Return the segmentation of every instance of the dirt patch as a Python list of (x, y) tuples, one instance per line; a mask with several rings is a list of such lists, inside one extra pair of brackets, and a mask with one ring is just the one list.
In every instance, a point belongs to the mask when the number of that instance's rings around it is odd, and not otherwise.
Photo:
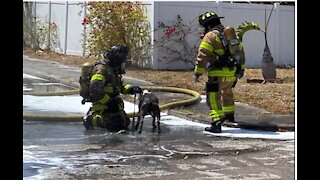
[[(295, 68), (289, 69), (277, 69), (277, 80), (274, 84), (268, 82), (264, 84), (258, 83), (247, 83), (247, 79), (263, 79), (261, 69), (246, 69), (244, 77), (238, 81), (236, 88), (234, 90), (235, 101), (266, 109), (268, 111), (279, 114), (294, 114), (295, 108)], [(194, 78), (193, 71), (175, 71), (143, 69), (139, 68), (129, 67), (126, 71), (126, 75), (128, 76), (137, 78), (152, 82), (156, 85), (184, 88), (194, 90), (202, 94), (205, 94), (204, 87), (205, 87), (206, 75), (201, 76), (199, 84), (193, 81)], [(81, 67), (82, 64), (86, 62), (92, 62), (96, 60), (92, 58), (58, 54), (58, 53), (43, 51), (36, 51), (29, 49), (24, 49), (23, 54), (31, 58), (35, 58), (58, 62), (67, 65)]]

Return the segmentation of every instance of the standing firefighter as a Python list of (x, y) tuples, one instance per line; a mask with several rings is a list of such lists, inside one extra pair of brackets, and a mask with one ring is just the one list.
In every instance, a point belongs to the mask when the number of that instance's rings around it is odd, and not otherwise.
[(141, 93), (142, 89), (137, 86), (132, 86), (128, 84), (124, 84), (122, 80), (122, 76), (125, 72), (125, 64), (129, 51), (128, 47), (120, 45), (111, 46), (111, 49), (106, 52), (103, 60), (98, 61), (94, 64), (86, 63), (83, 65), (80, 79), (80, 94), (83, 98), (82, 103), (88, 102), (92, 102), (92, 105), (86, 115), (83, 119), (83, 123), (86, 129), (93, 129), (94, 126), (103, 127), (110, 131), (114, 132), (127, 129), (130, 121), (124, 110), (124, 102), (120, 97), (120, 93), (125, 94), (130, 94)]
[(221, 133), (221, 123), (225, 120), (235, 123), (234, 114), (235, 111), (234, 100), (232, 89), (235, 85), (238, 78), (240, 79), (244, 74), (245, 62), (245, 58), (242, 44), (235, 34), (233, 27), (225, 27), (221, 24), (220, 19), (225, 17), (219, 17), (213, 12), (207, 12), (199, 16), (199, 22), (202, 27), (204, 27), (204, 33), (201, 37), (203, 38), (198, 51), (194, 73), (195, 71), (195, 81), (199, 83), (199, 78), (206, 70), (208, 74), (208, 79), (205, 87), (207, 98), (207, 104), (210, 109), (210, 116), (212, 120), (211, 127), (206, 127), (205, 131), (216, 133)]

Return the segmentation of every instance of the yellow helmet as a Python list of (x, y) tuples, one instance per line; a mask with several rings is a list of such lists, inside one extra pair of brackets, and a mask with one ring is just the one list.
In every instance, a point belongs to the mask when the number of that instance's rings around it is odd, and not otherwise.
[(199, 16), (199, 20), (198, 20), (200, 25), (204, 27), (209, 26), (209, 25), (213, 27), (214, 26), (221, 24), (220, 19), (225, 17), (219, 17), (215, 12), (209, 11), (204, 13)]

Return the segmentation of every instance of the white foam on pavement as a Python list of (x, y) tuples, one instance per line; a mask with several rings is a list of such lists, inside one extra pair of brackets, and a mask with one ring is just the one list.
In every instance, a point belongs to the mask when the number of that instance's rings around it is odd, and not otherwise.
[(27, 74), (23, 73), (23, 78), (34, 79), (46, 81), (48, 81), (48, 80), (34, 76)]
[[(249, 138), (268, 139), (289, 140), (295, 139), (294, 138), (294, 132), (273, 132), (269, 131), (251, 130), (244, 129), (238, 128), (234, 128), (222, 126), (222, 133), (212, 133), (205, 131), (203, 131), (204, 134), (214, 136), (228, 137), (241, 138)], [(172, 126), (194, 126), (203, 128), (205, 127), (209, 127), (210, 125), (205, 124), (191, 121), (177, 117), (168, 115), (169, 116), (162, 116), (161, 119), (161, 123), (163, 123)]]
[(30, 150), (32, 149), (36, 149), (39, 147), (37, 146), (32, 145), (30, 146), (23, 146), (23, 179), (26, 180), (34, 180), (47, 179), (48, 177), (47, 173), (45, 172), (51, 169), (55, 169), (62, 165), (64, 160), (62, 158), (52, 157), (49, 155), (51, 152), (38, 151), (36, 155)]
[(23, 95), (23, 105), (26, 110), (30, 111), (34, 110), (46, 112), (47, 111), (67, 112), (70, 113), (86, 113), (90, 107), (92, 103), (87, 103), (84, 105), (81, 104), (82, 97), (78, 95), (66, 96), (39, 96), (27, 95)]
[[(82, 97), (79, 95), (57, 96), (39, 96), (27, 95), (23, 95), (23, 106), (28, 110), (39, 110), (44, 112), (47, 111), (51, 111), (75, 113), (86, 113), (90, 107), (92, 103), (85, 103), (83, 106), (81, 103)], [(134, 108), (133, 103), (128, 102), (124, 100), (125, 111), (128, 112), (133, 112)], [(137, 105), (136, 104), (135, 111), (139, 110)]]

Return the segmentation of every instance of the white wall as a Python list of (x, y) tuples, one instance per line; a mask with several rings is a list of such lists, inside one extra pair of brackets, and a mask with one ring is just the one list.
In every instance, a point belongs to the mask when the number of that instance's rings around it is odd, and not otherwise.
[[(143, 1), (142, 3), (146, 8), (146, 12), (145, 12), (151, 28), (155, 26), (155, 24), (153, 23), (157, 22), (153, 19), (155, 18), (154, 11), (154, 1)], [(157, 64), (157, 60), (156, 62), (152, 55), (158, 50), (155, 49), (151, 49), (150, 55), (151, 54), (150, 58), (147, 61), (146, 59), (146, 63), (142, 65), (139, 65), (145, 68), (152, 68), (153, 65)], [(154, 33), (152, 30), (150, 33), (151, 42), (155, 41), (154, 40)]]
[[(194, 21), (197, 21), (198, 17), (202, 12), (212, 10), (217, 11), (217, 2), (167, 2), (159, 1), (154, 3), (155, 16), (154, 29), (157, 29), (158, 22), (162, 22), (168, 25), (173, 21), (177, 21), (177, 16), (180, 15), (184, 23), (189, 25), (189, 21), (191, 23), (195, 22), (195, 26), (198, 24)], [(153, 57), (158, 63), (152, 66), (153, 69), (191, 69), (193, 65), (182, 62), (175, 61), (168, 64), (168, 60), (169, 61), (173, 59), (166, 59), (162, 57), (170, 57), (170, 55), (167, 55), (165, 50), (161, 48), (158, 48)], [(196, 42), (200, 43), (199, 37), (189, 37), (193, 40), (189, 40), (188, 44), (191, 46)], [(155, 39), (159, 40), (164, 34), (162, 31), (156, 31), (154, 35)], [(179, 49), (180, 47), (176, 47)]]
[[(156, 29), (157, 22), (161, 21), (165, 22), (174, 21), (177, 15), (179, 15), (186, 21), (196, 21), (195, 17), (197, 17), (202, 13), (208, 11), (214, 11), (220, 16), (226, 17), (220, 20), (226, 26), (232, 26), (236, 27), (245, 21), (252, 21), (261, 25), (261, 29), (264, 29), (265, 19), (265, 9), (266, 7), (268, 16), (273, 5), (251, 4), (223, 3), (211, 2), (167, 2), (159, 1), (154, 3), (155, 20), (154, 24)], [(283, 6), (277, 5), (273, 11), (268, 27), (268, 42), (274, 61), (278, 65), (295, 65), (294, 56), (294, 6)], [(264, 46), (264, 34), (260, 31), (250, 31), (245, 34), (243, 40), (246, 57), (246, 63), (247, 67), (260, 67), (261, 63)], [(160, 55), (156, 51), (153, 58), (156, 59), (160, 59), (161, 63), (154, 64), (152, 67), (155, 69), (185, 69), (185, 63), (174, 63), (166, 64), (167, 60), (160, 57), (166, 52), (159, 50)], [(157, 32), (154, 37), (159, 39), (163, 34), (163, 32)]]
[[(58, 47), (55, 48), (55, 51), (60, 53), (64, 53), (65, 48), (67, 48), (69, 47), (65, 47), (65, 39), (66, 35), (65, 32), (66, 18), (65, 16), (66, 12), (65, 3), (62, 2), (61, 4), (54, 4), (56, 3), (51, 4), (51, 22), (54, 22), (57, 26), (58, 36), (59, 42)], [(38, 1), (37, 4), (37, 13), (39, 8), (38, 7), (40, 4), (38, 6)], [(47, 4), (46, 6), (48, 6)], [(37, 14), (38, 16), (38, 13)]]
[[(84, 7), (79, 4), (83, 1), (51, 1), (51, 3), (43, 1), (36, 1), (35, 15), (40, 18), (47, 18), (51, 17), (51, 22), (57, 24), (58, 36), (58, 47), (55, 47), (55, 52), (61, 53), (65, 53), (71, 55), (76, 55), (83, 56), (83, 44), (82, 46), (83, 38), (83, 26), (81, 23), (84, 16)], [(49, 8), (51, 5), (51, 12), (49, 16)]]
[(81, 23), (84, 17), (83, 14), (84, 16), (83, 11), (80, 15), (80, 11), (84, 8), (79, 5), (71, 2), (69, 2), (70, 6), (69, 4), (68, 13), (69, 13), (68, 20), (68, 27), (67, 46), (68, 46), (67, 50), (67, 54), (80, 55), (82, 55), (83, 51), (83, 30), (84, 28), (82, 24)]
[(281, 6), (279, 12), (280, 10), (279, 17), (280, 21), (278, 22), (279, 24), (279, 37), (278, 35), (279, 43), (279, 47), (275, 50), (278, 50), (279, 58), (274, 60), (276, 64), (285, 64), (285, 65), (289, 64), (293, 65), (295, 64), (294, 62), (295, 38), (294, 34), (296, 33), (295, 30), (294, 12), (291, 7)]

